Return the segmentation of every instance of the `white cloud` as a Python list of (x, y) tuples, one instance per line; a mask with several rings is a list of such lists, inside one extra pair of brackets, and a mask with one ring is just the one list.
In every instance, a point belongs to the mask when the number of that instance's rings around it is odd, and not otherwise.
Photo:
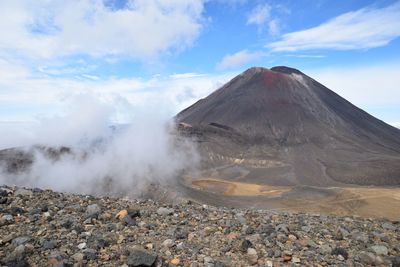
[(260, 26), (266, 23), (266, 22), (270, 17), (271, 10), (271, 6), (267, 4), (264, 4), (256, 6), (253, 10), (252, 10), (248, 16), (247, 20), (247, 24), (253, 24), (259, 26)]
[(94, 80), (99, 80), (100, 78), (100, 77), (93, 75), (85, 74), (81, 74), (81, 76), (87, 79)]
[(389, 124), (391, 124), (391, 125), (395, 127), (400, 129), (400, 122), (394, 122)]
[(400, 36), (400, 1), (383, 8), (375, 8), (369, 7), (343, 14), (313, 28), (284, 34), (281, 39), (266, 46), (275, 51), (294, 51), (314, 49), (336, 49), (340, 50), (365, 49), (383, 46), (387, 44), (392, 40)]
[(251, 52), (247, 50), (242, 50), (233, 54), (226, 55), (217, 65), (216, 67), (218, 70), (222, 70), (241, 66), (258, 58), (262, 57), (266, 54), (264, 53), (259, 51), (255, 52)]
[(400, 64), (382, 64), (371, 67), (349, 67), (306, 70), (304, 72), (349, 101), (372, 115), (388, 123), (393, 125), (393, 122), (400, 122), (400, 89), (399, 91), (400, 77), (399, 72)]
[(400, 89), (399, 91), (400, 77), (399, 73), (400, 65), (398, 64), (385, 64), (372, 67), (365, 67), (331, 68), (305, 71), (305, 73), (339, 94), (353, 103), (363, 108), (385, 106), (400, 106)]
[[(37, 77), (22, 68), (0, 60), (0, 100), (1, 106), (0, 121), (35, 121), (38, 115), (60, 114), (62, 103), (76, 95), (88, 93), (97, 96), (105, 101), (113, 101), (117, 98), (121, 97), (127, 100), (130, 104), (144, 109), (148, 106), (156, 103), (162, 109), (171, 116), (200, 98), (204, 97), (233, 77), (233, 73), (228, 73), (217, 75), (190, 73), (176, 74), (167, 77), (158, 75), (148, 79), (138, 78), (114, 78), (100, 79), (90, 76), (81, 79), (71, 78)], [(116, 121), (125, 122), (117, 117)]]
[[(285, 14), (291, 13), (285, 7), (280, 5), (273, 6), (266, 4), (259, 4), (248, 14), (247, 19), (247, 25), (256, 25), (260, 34), (266, 29), (271, 36), (275, 36), (280, 33), (281, 25), (281, 20), (276, 17), (276, 13)], [(274, 15), (272, 12), (273, 9)]]
[(188, 47), (198, 36), (202, 28), (203, 0), (179, 1), (139, 0), (129, 2), (124, 9), (113, 10), (104, 5), (103, 1), (99, 0), (85, 1), (74, 0), (68, 1), (20, 1), (0, 1), (1, 14), (0, 19), (0, 27), (2, 31), (2, 37), (0, 41), (0, 55), (6, 56), (13, 53), (34, 58), (50, 58), (74, 54), (87, 54), (93, 56), (127, 56), (144, 60), (156, 57), (162, 52), (179, 51)]
[(242, 5), (248, 2), (248, 0), (213, 0), (216, 2), (221, 4), (228, 5), (234, 7), (239, 6), (237, 5)]
[(170, 77), (176, 79), (189, 78), (205, 76), (205, 74), (197, 73), (177, 73), (179, 74), (174, 74), (170, 75)]
[(303, 58), (322, 58), (326, 57), (324, 55), (314, 54), (288, 54), (284, 56), (290, 57)]
[(273, 20), (269, 21), (268, 26), (268, 30), (271, 35), (275, 35), (274, 36), (279, 34), (280, 30), (280, 25), (278, 20), (276, 19), (271, 19)]

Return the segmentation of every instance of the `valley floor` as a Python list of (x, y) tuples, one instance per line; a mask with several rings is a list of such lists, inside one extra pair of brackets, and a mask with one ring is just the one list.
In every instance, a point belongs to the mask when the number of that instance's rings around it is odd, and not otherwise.
[[(273, 186), (243, 181), (237, 181), (208, 177), (187, 178), (181, 183), (190, 190), (189, 196), (197, 196), (193, 198), (200, 202), (204, 202), (215, 205), (223, 205), (235, 207), (250, 207), (281, 211), (334, 214), (344, 216), (355, 215), (365, 217), (382, 217), (389, 218), (393, 220), (400, 220), (400, 188), (396, 187), (376, 187), (354, 186), (334, 187), (288, 186)], [(193, 190), (198, 191), (193, 194)]]

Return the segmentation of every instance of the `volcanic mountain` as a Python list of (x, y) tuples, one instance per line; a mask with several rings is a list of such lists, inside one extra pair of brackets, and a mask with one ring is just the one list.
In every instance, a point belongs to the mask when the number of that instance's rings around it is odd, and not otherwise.
[(349, 184), (364, 185), (400, 185), (400, 130), (391, 126), (361, 110), (326, 87), (298, 70), (288, 67), (280, 66), (269, 69), (257, 67), (251, 68), (239, 75), (204, 99), (200, 100), (177, 115), (176, 119), (182, 131), (191, 136), (195, 136), (205, 159), (203, 168), (209, 170), (209, 175), (219, 178), (274, 185), (297, 185), (328, 186)]

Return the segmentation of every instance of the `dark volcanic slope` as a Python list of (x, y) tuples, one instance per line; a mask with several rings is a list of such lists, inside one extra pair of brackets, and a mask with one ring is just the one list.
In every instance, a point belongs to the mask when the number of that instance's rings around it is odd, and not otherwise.
[(243, 178), (267, 183), (321, 185), (332, 185), (344, 183), (391, 185), (400, 184), (400, 130), (386, 124), (358, 108), (321, 84), (296, 69), (285, 67), (275, 67), (271, 69), (259, 68), (251, 68), (233, 79), (221, 88), (178, 114), (177, 121), (189, 124), (190, 132), (200, 136), (202, 148), (209, 154), (209, 163), (216, 165), (237, 159), (242, 160), (241, 165), (251, 172)]

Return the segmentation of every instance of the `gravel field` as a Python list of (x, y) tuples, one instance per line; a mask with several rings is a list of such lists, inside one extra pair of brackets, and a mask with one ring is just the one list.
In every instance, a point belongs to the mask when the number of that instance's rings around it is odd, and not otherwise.
[(69, 194), (37, 189), (29, 189), (0, 186), (0, 266), (198, 266), (360, 266), (400, 266), (400, 222), (383, 219), (372, 219), (356, 217), (343, 217), (315, 214), (287, 213), (256, 210), (218, 208), (187, 201), (177, 205), (170, 205), (149, 200), (120, 199)]

